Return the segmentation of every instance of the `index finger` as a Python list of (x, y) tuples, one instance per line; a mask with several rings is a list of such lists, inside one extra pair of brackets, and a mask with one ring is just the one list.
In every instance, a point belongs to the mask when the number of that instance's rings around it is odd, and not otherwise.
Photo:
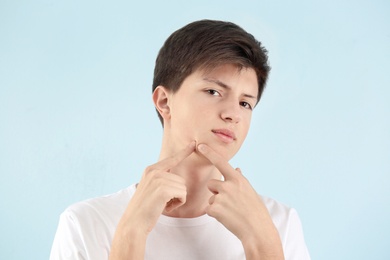
[(218, 169), (225, 178), (225, 180), (233, 177), (235, 172), (235, 169), (221, 156), (210, 147), (205, 144), (199, 144), (198, 146), (198, 150)]
[(189, 145), (182, 150), (176, 154), (161, 161), (153, 165), (154, 168), (157, 168), (163, 170), (168, 170), (176, 166), (177, 165), (195, 151), (195, 146), (196, 142), (194, 141), (192, 141)]

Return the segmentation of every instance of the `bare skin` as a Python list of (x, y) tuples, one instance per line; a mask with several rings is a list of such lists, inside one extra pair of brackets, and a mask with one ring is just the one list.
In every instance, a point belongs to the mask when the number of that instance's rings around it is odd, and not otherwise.
[[(208, 146), (204, 144), (200, 144), (197, 149), (199, 153), (209, 160), (224, 177), (224, 181), (216, 179), (210, 179), (207, 183), (207, 188), (212, 194), (209, 198), (203, 211), (220, 222), (241, 240), (246, 254), (246, 259), (284, 259), (282, 247), (278, 233), (267, 210), (256, 192), (238, 168), (235, 169), (219, 155)], [(113, 242), (109, 259), (144, 259), (144, 253), (147, 236), (156, 223), (159, 216), (164, 212), (168, 214), (186, 204), (187, 191), (184, 179), (170, 171), (195, 152), (195, 142), (193, 142), (184, 149), (175, 155), (148, 167), (145, 171), (135, 193), (118, 225)]]
[(279, 235), (265, 206), (257, 193), (243, 175), (239, 168), (234, 169), (227, 161), (205, 144), (199, 144), (198, 149), (203, 156), (204, 156), (221, 172), (224, 177), (224, 181), (220, 180), (212, 179), (208, 182), (208, 188), (214, 194), (210, 197), (208, 206), (205, 213), (215, 218), (240, 239), (243, 245), (247, 259), (284, 259), (282, 247)]
[(110, 254), (110, 259), (144, 259), (144, 255), (146, 239), (148, 235), (155, 225), (159, 216), (161, 215), (163, 211), (169, 212), (182, 205), (186, 202), (186, 189), (185, 182), (183, 178), (170, 172), (172, 168), (176, 166), (195, 151), (195, 142), (193, 142), (174, 156), (168, 158), (148, 167), (145, 171), (135, 193), (119, 223), (114, 237)]
[[(153, 95), (153, 100), (157, 109), (164, 120), (164, 133), (159, 162), (146, 168), (134, 194), (117, 227), (113, 241), (110, 256), (111, 260), (127, 259), (140, 260), (144, 258), (146, 240), (161, 214), (174, 217), (191, 218), (207, 214), (216, 219), (241, 240), (247, 259), (284, 259), (282, 246), (278, 233), (266, 208), (259, 196), (238, 168), (234, 169), (227, 161), (238, 151), (246, 136), (250, 123), (252, 110), (257, 92), (257, 81), (255, 72), (251, 69), (237, 70), (235, 66), (227, 65), (207, 73), (196, 71), (185, 80), (177, 93), (172, 93), (163, 87), (157, 87)], [(223, 175), (225, 181), (220, 181)]]

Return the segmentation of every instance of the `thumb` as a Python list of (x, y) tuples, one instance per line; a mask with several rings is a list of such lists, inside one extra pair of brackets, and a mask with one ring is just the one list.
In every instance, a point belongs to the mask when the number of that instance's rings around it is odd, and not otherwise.
[(185, 202), (178, 198), (172, 198), (171, 200), (166, 203), (165, 211), (170, 212), (179, 207), (183, 205)]

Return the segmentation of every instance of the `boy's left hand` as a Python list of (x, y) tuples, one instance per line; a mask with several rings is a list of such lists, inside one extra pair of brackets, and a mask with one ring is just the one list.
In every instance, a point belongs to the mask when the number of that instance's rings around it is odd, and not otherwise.
[(260, 197), (248, 181), (242, 174), (239, 168), (234, 169), (226, 160), (211, 148), (203, 143), (198, 146), (198, 151), (212, 163), (221, 173), (224, 177), (224, 181), (213, 179), (208, 181), (208, 189), (214, 194), (210, 197), (208, 207), (205, 209), (207, 214), (215, 218), (240, 239), (244, 246), (249, 243), (251, 245), (256, 240), (256, 245), (265, 248), (281, 247), (279, 235), (273, 223), (268, 211)]

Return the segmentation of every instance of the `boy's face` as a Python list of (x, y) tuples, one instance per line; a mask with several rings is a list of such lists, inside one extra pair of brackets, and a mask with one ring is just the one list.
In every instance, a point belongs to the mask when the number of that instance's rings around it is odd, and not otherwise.
[(255, 72), (252, 68), (238, 70), (236, 66), (227, 64), (216, 68), (211, 71), (207, 71), (197, 70), (186, 78), (177, 92), (169, 95), (168, 103), (170, 110), (170, 117), (164, 128), (166, 131), (167, 124), (172, 138), (177, 145), (184, 146), (195, 139), (198, 143), (204, 143), (208, 145), (229, 161), (236, 154), (246, 137), (250, 126), (252, 111), (257, 101), (258, 89), (257, 77)]

